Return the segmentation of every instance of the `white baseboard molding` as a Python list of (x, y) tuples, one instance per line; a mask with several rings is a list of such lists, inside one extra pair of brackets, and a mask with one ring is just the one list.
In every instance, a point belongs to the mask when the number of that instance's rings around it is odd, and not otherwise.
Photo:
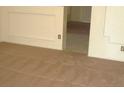
[(53, 41), (49, 42), (49, 40), (44, 40), (36, 38), (32, 38), (20, 36), (9, 36), (7, 40), (5, 42), (13, 43), (26, 45), (40, 47), (54, 49), (61, 50), (63, 49), (59, 49), (56, 45), (56, 41), (54, 45), (54, 41), (52, 42)]

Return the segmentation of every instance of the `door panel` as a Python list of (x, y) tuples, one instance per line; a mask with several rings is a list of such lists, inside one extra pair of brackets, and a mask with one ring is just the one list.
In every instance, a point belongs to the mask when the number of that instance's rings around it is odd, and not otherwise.
[(124, 51), (120, 51), (122, 50), (122, 46), (124, 46), (124, 17), (124, 7), (115, 7), (117, 6), (109, 7), (101, 7), (95, 6), (97, 7), (93, 7), (92, 11), (91, 26), (90, 36), (89, 51), (89, 56), (101, 58), (110, 59), (124, 62)]
[(105, 35), (109, 36), (109, 37), (111, 41), (111, 42), (123, 44), (124, 42), (124, 7), (107, 7), (106, 10), (106, 14), (105, 29)]

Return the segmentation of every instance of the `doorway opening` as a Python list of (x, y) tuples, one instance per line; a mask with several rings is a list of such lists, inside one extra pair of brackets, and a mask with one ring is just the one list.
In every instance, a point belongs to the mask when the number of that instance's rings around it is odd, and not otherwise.
[(91, 15), (91, 11), (92, 7), (90, 6), (68, 6), (67, 9), (67, 19), (66, 38), (65, 50), (68, 51), (81, 53), (89, 55), (88, 54), (89, 41), (90, 31)]

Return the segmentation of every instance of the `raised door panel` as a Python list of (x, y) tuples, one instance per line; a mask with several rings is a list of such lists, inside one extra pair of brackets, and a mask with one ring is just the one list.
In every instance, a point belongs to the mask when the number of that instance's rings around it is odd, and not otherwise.
[(105, 29), (105, 33), (104, 34), (109, 37), (110, 41), (110, 42), (115, 43), (124, 44), (124, 7), (117, 7), (113, 6), (115, 7), (107, 7), (106, 10), (106, 14)]

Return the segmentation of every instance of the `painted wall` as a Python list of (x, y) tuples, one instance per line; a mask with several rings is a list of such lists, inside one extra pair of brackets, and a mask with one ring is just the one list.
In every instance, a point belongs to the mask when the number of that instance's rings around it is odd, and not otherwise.
[(67, 19), (69, 22), (71, 15), (71, 6), (67, 6), (66, 9), (67, 7)]
[[(0, 19), (1, 19), (0, 23), (2, 34), (2, 41), (23, 44), (35, 46), (45, 47), (47, 48), (60, 49), (61, 51), (63, 44), (63, 31), (64, 11), (64, 7), (0, 7), (1, 12), (0, 10), (1, 15)], [(61, 39), (58, 39), (58, 35), (61, 35)]]
[(90, 23), (91, 15), (91, 7), (89, 6), (71, 6), (73, 7), (68, 7), (68, 18), (69, 20), (67, 21), (73, 21), (86, 22)]
[(91, 26), (90, 40), (89, 47), (89, 56), (94, 57), (109, 59), (121, 61), (124, 61), (124, 52), (120, 51), (121, 46), (124, 45), (124, 17), (123, 19), (124, 13), (124, 7), (93, 7), (92, 11)]
[(0, 9), (0, 43), (2, 40), (2, 30), (1, 27), (2, 29), (1, 20), (2, 20), (1, 17), (1, 7)]
[[(62, 49), (65, 38), (63, 38), (63, 33), (66, 33), (66, 24), (63, 22), (66, 22), (66, 15), (67, 11), (64, 15), (64, 7), (0, 7), (0, 37), (2, 41), (11, 42), (36, 46), (51, 48), (58, 49)], [(124, 52), (121, 52), (120, 49), (121, 45), (124, 45), (124, 36), (123, 38), (124, 32), (123, 30), (124, 28), (123, 24), (124, 22), (123, 18), (124, 14), (124, 7), (98, 7), (98, 6), (92, 8), (91, 28), (90, 38), (89, 47), (89, 56), (94, 57), (109, 59), (115, 60), (124, 61)], [(58, 34), (62, 35), (62, 39), (58, 39)]]

